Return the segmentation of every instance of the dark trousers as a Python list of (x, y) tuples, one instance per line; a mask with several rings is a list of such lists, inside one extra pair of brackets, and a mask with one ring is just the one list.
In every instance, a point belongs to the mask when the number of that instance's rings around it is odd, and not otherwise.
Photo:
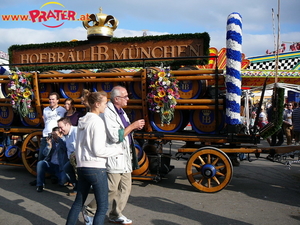
[(275, 133), (271, 136), (271, 141), (270, 145), (273, 146), (281, 146), (284, 142), (284, 135), (282, 127), (281, 129), (280, 129)]

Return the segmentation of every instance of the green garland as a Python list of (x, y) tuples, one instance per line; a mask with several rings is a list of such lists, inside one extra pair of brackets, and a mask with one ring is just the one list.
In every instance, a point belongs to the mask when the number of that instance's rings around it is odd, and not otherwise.
[(272, 102), (273, 108), (275, 105), (276, 110), (272, 112), (272, 121), (274, 125), (273, 127), (260, 134), (263, 139), (264, 137), (264, 139), (271, 136), (276, 133), (279, 129), (281, 129), (283, 121), (284, 99), (284, 88), (276, 88), (276, 93), (274, 90), (273, 97), (274, 101)]
[[(143, 62), (115, 62), (111, 63), (95, 63), (89, 64), (85, 63), (72, 65), (67, 63), (59, 65), (35, 66), (22, 66), (22, 71), (41, 71), (71, 69), (100, 69), (102, 70), (110, 68), (138, 67), (143, 66)], [(139, 42), (154, 41), (178, 39), (203, 39), (204, 56), (209, 56), (209, 46), (210, 38), (209, 33), (206, 32), (202, 33), (197, 33), (173, 34), (153, 36), (130, 37), (116, 38), (111, 38), (110, 43), (124, 42), (122, 43), (131, 42)], [(85, 41), (56, 42), (48, 43), (36, 44), (18, 45), (14, 45), (10, 46), (8, 50), (9, 56), (9, 62), (12, 63), (13, 59), (13, 50), (43, 49), (62, 47), (73, 47), (85, 45), (89, 44), (89, 41), (85, 40)], [(174, 70), (182, 65), (204, 65), (208, 63), (208, 59), (200, 59), (198, 60), (190, 60), (158, 61), (146, 61), (146, 66), (156, 66), (161, 64), (162, 62), (164, 66), (172, 66)]]
[[(114, 63), (108, 63), (76, 64), (65, 64), (59, 65), (39, 66), (22, 66), (22, 71), (38, 71), (42, 72), (52, 70), (67, 70), (88, 69), (96, 69), (103, 70), (111, 68), (116, 68), (137, 67), (143, 67), (144, 63), (142, 62), (116, 62)], [(145, 62), (145, 67), (152, 67), (159, 66), (163, 63), (164, 66), (168, 67), (168, 66), (172, 67), (173, 71), (179, 68), (183, 65), (203, 65), (207, 64), (207, 60), (203, 59), (204, 60), (184, 60), (162, 61), (147, 61)]]

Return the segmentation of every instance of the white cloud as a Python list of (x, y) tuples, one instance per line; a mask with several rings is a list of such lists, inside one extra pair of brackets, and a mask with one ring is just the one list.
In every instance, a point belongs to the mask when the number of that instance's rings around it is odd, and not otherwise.
[[(70, 41), (74, 39), (81, 40), (87, 40), (87, 34), (86, 30), (82, 27), (75, 28), (53, 29), (37, 30), (25, 28), (0, 29), (0, 34), (5, 34), (5, 38), (0, 39), (0, 50), (7, 52), (7, 49), (12, 45), (33, 44), (53, 42)], [(115, 37), (129, 37), (142, 36), (144, 31), (142, 30), (137, 31), (135, 30), (117, 29), (114, 34)], [(166, 32), (146, 31), (148, 35), (160, 35), (167, 34)]]
[[(272, 14), (272, 8), (274, 8), (275, 20), (277, 11), (277, 0), (253, 0), (249, 1), (233, 0), (211, 0), (208, 2), (204, 0), (186, 0), (183, 2), (180, 0), (167, 1), (155, 0), (117, 0), (102, 2), (98, 0), (89, 0), (87, 5), (78, 0), (60, 0), (59, 2), (65, 5), (67, 9), (75, 10), (78, 14), (95, 13), (99, 13), (99, 7), (103, 7), (103, 13), (109, 14), (115, 16), (120, 22), (118, 29), (114, 32), (116, 37), (128, 37), (141, 36), (144, 29), (148, 29), (147, 33), (150, 35), (189, 33), (197, 33), (208, 32), (211, 38), (210, 46), (218, 48), (226, 47), (226, 24), (228, 15), (233, 12), (237, 12), (241, 14), (243, 21), (243, 44), (242, 48), (246, 56), (252, 56), (264, 54), (267, 49), (274, 50), (274, 44)], [(7, 51), (8, 47), (14, 44), (20, 44), (68, 41), (73, 39), (86, 40), (86, 32), (84, 28), (74, 22), (63, 25), (70, 28), (51, 29), (29, 22), (8, 22), (0, 21), (0, 31), (1, 35), (0, 44), (0, 50)], [(300, 0), (289, 0), (287, 1), (281, 1), (280, 15), (281, 35), (281, 41), (289, 41), (300, 42), (300, 13), (298, 13), (300, 4)], [(43, 2), (39, 0), (29, 0), (25, 2), (21, 2), (18, 0), (2, 0), (0, 8), (2, 15), (11, 12), (18, 14), (25, 13), (35, 8), (39, 8)]]

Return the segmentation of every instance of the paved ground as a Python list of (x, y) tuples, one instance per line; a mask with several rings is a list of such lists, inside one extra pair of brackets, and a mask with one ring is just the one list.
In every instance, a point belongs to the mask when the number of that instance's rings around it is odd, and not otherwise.
[[(234, 167), (233, 179), (226, 189), (214, 194), (202, 193), (194, 189), (189, 183), (185, 175), (185, 160), (171, 160), (175, 168), (167, 177), (157, 184), (151, 181), (133, 181), (133, 188), (131, 197), (124, 213), (138, 225), (179, 225), (192, 224), (211, 225), (236, 224), (240, 225), (247, 224), (270, 225), (279, 224), (300, 225), (300, 164), (293, 164), (290, 170), (283, 165), (262, 158), (252, 162), (242, 161), (240, 167)], [(67, 197), (68, 189), (59, 187), (47, 180), (46, 190), (39, 194), (28, 183), (35, 178), (22, 167), (6, 166), (0, 165), (0, 225), (15, 225), (19, 224), (26, 225), (32, 224), (37, 225), (46, 225), (65, 224), (66, 218), (71, 205), (75, 197)], [(78, 224), (83, 224), (81, 215)], [(175, 148), (172, 153), (176, 153)]]

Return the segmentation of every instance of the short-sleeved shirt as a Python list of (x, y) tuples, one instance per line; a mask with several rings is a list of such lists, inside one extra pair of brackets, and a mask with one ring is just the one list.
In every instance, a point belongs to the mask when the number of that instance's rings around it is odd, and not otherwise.
[(43, 130), (43, 137), (47, 137), (49, 133), (51, 133), (53, 128), (56, 127), (57, 127), (57, 122), (60, 118), (64, 117), (66, 110), (64, 107), (58, 106), (57, 108), (53, 109), (52, 110), (49, 106), (45, 108), (44, 108), (43, 112), (44, 124), (45, 126)]

